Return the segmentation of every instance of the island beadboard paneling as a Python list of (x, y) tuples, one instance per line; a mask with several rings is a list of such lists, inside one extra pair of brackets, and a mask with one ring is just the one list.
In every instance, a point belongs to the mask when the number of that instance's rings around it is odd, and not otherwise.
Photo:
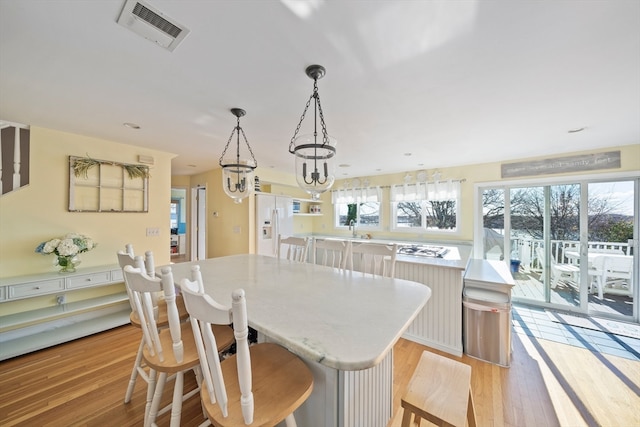
[(462, 294), (464, 269), (423, 263), (396, 261), (395, 277), (425, 284), (433, 291), (431, 297), (402, 337), (460, 357), (463, 351), (462, 328)]

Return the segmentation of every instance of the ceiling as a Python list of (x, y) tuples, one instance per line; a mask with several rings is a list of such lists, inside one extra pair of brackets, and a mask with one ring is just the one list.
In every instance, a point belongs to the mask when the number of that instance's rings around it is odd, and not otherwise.
[[(259, 165), (293, 173), (294, 159), (287, 149), (314, 84), (303, 72), (311, 63), (325, 66), (328, 74), (317, 83), (328, 131), (337, 141), (337, 179), (509, 160), (640, 143), (640, 1), (572, 1), (546, 0), (447, 1), (211, 0), (147, 0), (152, 7), (191, 30), (172, 53), (116, 23), (126, 0), (0, 0), (0, 119), (176, 153), (171, 173), (184, 176), (215, 168), (236, 121), (229, 108), (240, 107), (248, 112), (240, 121)], [(314, 124), (310, 112), (300, 133), (310, 133)], [(141, 126), (136, 131), (122, 125), (128, 122)]]

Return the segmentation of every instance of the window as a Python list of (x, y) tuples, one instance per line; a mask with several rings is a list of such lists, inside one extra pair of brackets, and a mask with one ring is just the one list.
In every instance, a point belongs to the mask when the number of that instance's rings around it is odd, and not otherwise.
[(391, 186), (392, 229), (396, 231), (429, 232), (457, 232), (459, 220), (459, 181), (449, 181), (445, 182), (408, 184)]
[(335, 221), (334, 226), (337, 228), (344, 227), (348, 227), (351, 221), (360, 229), (367, 229), (371, 230), (380, 229), (381, 223), (380, 207), (381, 191), (380, 187), (366, 187), (368, 188), (356, 189), (337, 190), (332, 193), (335, 215), (334, 214)]

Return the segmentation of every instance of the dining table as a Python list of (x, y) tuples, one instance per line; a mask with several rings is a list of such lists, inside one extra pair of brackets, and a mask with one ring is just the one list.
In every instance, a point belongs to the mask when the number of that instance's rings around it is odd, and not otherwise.
[[(594, 277), (595, 280), (600, 283), (598, 294), (600, 299), (602, 299), (604, 290), (610, 293), (625, 295), (633, 295), (633, 286), (631, 269), (627, 272), (629, 276), (626, 289), (606, 288), (607, 281), (607, 277), (617, 277), (616, 273), (612, 273), (607, 271), (615, 259), (619, 260), (621, 259), (626, 260), (625, 264), (632, 266), (632, 256), (616, 252), (605, 252), (594, 250), (590, 250), (587, 254), (587, 258), (588, 266), (587, 271), (590, 276)], [(565, 255), (571, 264), (579, 265), (581, 257), (579, 251), (565, 251)], [(595, 268), (596, 262), (596, 258), (603, 258), (599, 268)]]
[[(302, 358), (314, 374), (314, 388), (310, 398), (294, 413), (299, 426), (351, 426), (386, 426), (393, 412), (393, 347), (431, 297), (431, 289), (424, 284), (400, 279), (377, 277), (309, 263), (290, 261), (269, 256), (242, 254), (168, 265), (177, 285), (184, 278), (191, 279), (192, 267), (198, 266), (202, 275), (205, 292), (218, 302), (230, 306), (232, 291), (240, 288), (245, 291), (249, 326), (258, 331), (259, 341), (275, 342)], [(155, 269), (158, 274), (166, 265)]]

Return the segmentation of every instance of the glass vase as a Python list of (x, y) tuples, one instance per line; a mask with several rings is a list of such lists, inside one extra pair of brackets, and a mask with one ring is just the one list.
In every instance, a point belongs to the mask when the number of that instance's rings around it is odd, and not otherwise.
[(76, 256), (57, 256), (56, 264), (59, 268), (59, 273), (72, 273), (76, 271), (76, 267), (81, 263), (80, 259)]

